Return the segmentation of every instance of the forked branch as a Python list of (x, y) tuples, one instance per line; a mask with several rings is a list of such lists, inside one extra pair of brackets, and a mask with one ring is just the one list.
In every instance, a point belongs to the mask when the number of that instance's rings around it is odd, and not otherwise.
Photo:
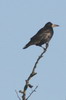
[[(29, 82), (31, 78), (37, 74), (35, 71), (35, 70), (37, 67), (37, 65), (39, 61), (43, 56), (43, 54), (47, 51), (48, 45), (49, 47), (48, 43), (46, 43), (46, 47), (45, 48), (41, 46), (43, 49), (43, 51), (37, 59), (32, 70), (32, 71), (29, 76), (25, 82), (24, 88), (23, 91), (21, 90), (18, 92), (22, 94), (22, 100), (26, 100), (34, 93), (32, 92), (36, 92), (35, 91), (38, 87), (37, 85), (36, 88), (30, 93), (28, 97), (26, 97), (26, 92), (28, 88), (32, 88), (34, 86), (29, 83)], [(17, 95), (19, 99), (20, 100), (19, 96)]]

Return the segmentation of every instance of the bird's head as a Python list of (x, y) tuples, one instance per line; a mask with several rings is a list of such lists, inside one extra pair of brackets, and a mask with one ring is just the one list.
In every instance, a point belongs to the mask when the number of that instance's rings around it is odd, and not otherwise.
[(44, 26), (47, 27), (52, 27), (53, 28), (54, 27), (58, 27), (60, 25), (53, 24), (50, 22), (49, 22)]

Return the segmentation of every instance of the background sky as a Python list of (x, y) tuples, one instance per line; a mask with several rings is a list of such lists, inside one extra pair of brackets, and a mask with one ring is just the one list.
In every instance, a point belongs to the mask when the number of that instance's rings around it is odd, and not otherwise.
[[(32, 93), (34, 94), (29, 98), (29, 100), (33, 99), (34, 100), (36, 99), (41, 100), (41, 99), (46, 100), (66, 100), (66, 0), (0, 0), (0, 99), (3, 100), (18, 100), (17, 95), (16, 97), (15, 89), (18, 91), (24, 88), (25, 81), (30, 73), (31, 73), (32, 69), (37, 58), (40, 54), (42, 52), (42, 48), (34, 46), (32, 46), (24, 50), (22, 49), (24, 46), (35, 33), (49, 21), (55, 24), (61, 25), (59, 26), (61, 27), (54, 28), (54, 35), (51, 41), (48, 49), (44, 56), (40, 61), (37, 67), (36, 71), (38, 74), (30, 81), (34, 86), (34, 88), (37, 84), (39, 86), (36, 93)], [(32, 90), (29, 89), (28, 94), (29, 96), (29, 94)]]

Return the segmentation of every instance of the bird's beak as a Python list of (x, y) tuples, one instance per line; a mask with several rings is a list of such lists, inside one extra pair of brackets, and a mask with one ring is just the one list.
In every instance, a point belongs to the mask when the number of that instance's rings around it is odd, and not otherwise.
[(53, 24), (52, 23), (52, 27), (59, 27), (59, 25)]

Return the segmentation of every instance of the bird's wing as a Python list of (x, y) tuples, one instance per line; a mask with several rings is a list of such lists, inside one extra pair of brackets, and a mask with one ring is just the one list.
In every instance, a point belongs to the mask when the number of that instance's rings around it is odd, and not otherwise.
[(32, 40), (36, 39), (37, 37), (37, 39), (41, 37), (41, 35), (44, 31), (43, 28), (39, 30), (31, 39)]
[[(33, 36), (30, 41), (32, 44), (38, 44), (42, 41), (45, 42), (50, 40), (51, 38), (51, 34), (50, 29), (45, 29), (43, 28), (39, 30), (36, 35)], [(50, 38), (49, 39), (49, 37), (50, 37)]]
[(45, 29), (43, 28), (39, 30), (36, 35), (34, 35), (31, 39), (31, 41), (35, 41), (38, 40), (36, 41), (40, 40), (39, 41), (43, 39), (41, 38), (45, 38), (47, 33), (49, 33), (49, 32), (48, 28), (47, 30), (43, 30)]

